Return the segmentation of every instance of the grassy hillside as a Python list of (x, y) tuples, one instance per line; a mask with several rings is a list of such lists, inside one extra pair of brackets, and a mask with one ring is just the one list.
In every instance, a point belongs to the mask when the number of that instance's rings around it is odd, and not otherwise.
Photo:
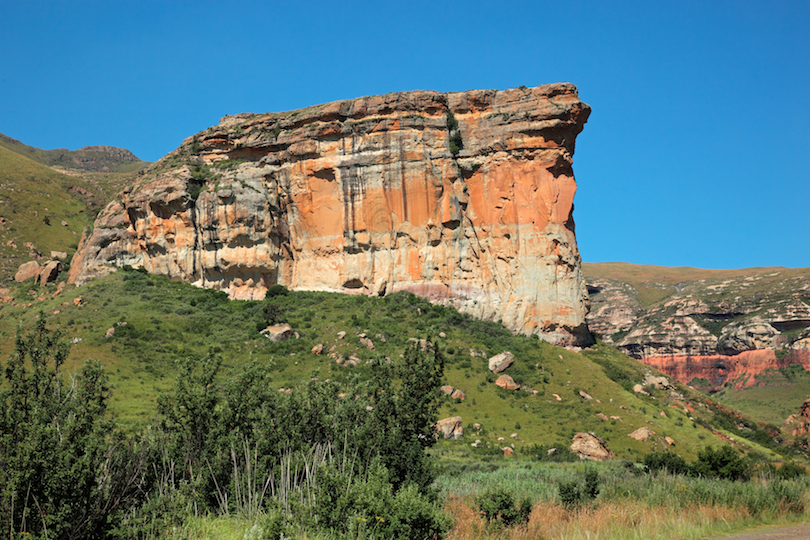
[(139, 159), (128, 150), (120, 148), (105, 146), (89, 146), (74, 151), (63, 149), (45, 150), (30, 146), (0, 133), (0, 146), (46, 166), (90, 172), (121, 173), (133, 172), (146, 167), (149, 163)]
[(48, 259), (51, 250), (68, 252), (69, 258), (76, 249), (83, 229), (91, 227), (96, 214), (123, 186), (132, 182), (133, 175), (113, 175), (98, 173), (85, 173), (79, 176), (70, 176), (60, 173), (0, 146), (0, 284), (9, 283), (20, 264), (41, 256), (44, 261)]
[[(591, 431), (604, 438), (618, 457), (637, 460), (648, 451), (665, 448), (664, 436), (676, 440), (675, 451), (690, 459), (706, 444), (722, 444), (732, 435), (740, 446), (768, 454), (768, 450), (753, 441), (773, 443), (754, 423), (716, 407), (710, 400), (681, 385), (673, 393), (649, 388), (651, 397), (632, 393), (633, 384), (642, 383), (648, 368), (601, 343), (579, 354), (523, 336), (514, 336), (499, 324), (479, 321), (408, 294), (395, 294), (382, 298), (311, 292), (289, 292), (258, 302), (229, 301), (223, 294), (131, 270), (116, 273), (79, 288), (68, 288), (60, 296), (30, 295), (25, 283), (14, 288), (15, 302), (0, 306), (0, 341), (4, 355), (10, 351), (17, 325), (30, 325), (40, 308), (48, 315), (50, 325), (58, 325), (75, 343), (66, 368), (74, 369), (87, 358), (99, 359), (110, 373), (116, 388), (113, 408), (121, 421), (134, 430), (153, 419), (156, 396), (173, 386), (177, 359), (214, 351), (224, 358), (223, 378), (230, 376), (249, 360), (260, 362), (275, 373), (275, 386), (294, 389), (313, 377), (342, 381), (365, 375), (364, 362), (375, 356), (394, 358), (402, 354), (410, 339), (434, 339), (446, 359), (446, 382), (466, 393), (465, 400), (444, 399), (441, 416), (462, 416), (466, 434), (462, 440), (444, 443), (438, 450), (448, 458), (502, 459), (500, 448), (513, 442), (519, 451), (536, 451), (531, 445), (567, 447), (576, 431)], [(495, 377), (487, 369), (487, 358), (506, 350), (513, 352), (517, 361), (505, 372), (537, 393), (503, 390), (494, 384)], [(275, 344), (258, 333), (270, 322), (288, 322), (299, 336)], [(645, 425), (656, 433), (648, 442), (635, 441), (627, 434)], [(359, 367), (339, 365), (337, 359), (359, 358)], [(373, 341), (374, 351), (357, 336), (362, 333)], [(325, 347), (321, 355), (311, 352), (319, 343)], [(589, 400), (580, 396), (580, 389), (594, 398)], [(480, 432), (471, 427), (475, 422), (483, 425)], [(469, 445), (477, 439), (482, 441), (477, 449)], [(113, 336), (105, 337), (110, 328), (115, 328)]]

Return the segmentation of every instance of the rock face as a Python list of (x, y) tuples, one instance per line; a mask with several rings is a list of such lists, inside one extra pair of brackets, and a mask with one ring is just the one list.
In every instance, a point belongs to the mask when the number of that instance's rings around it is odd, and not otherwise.
[(153, 166), (140, 183), (123, 193), (102, 212), (72, 263), (70, 281), (79, 284), (127, 264), (206, 287), (224, 290), (234, 299), (262, 299), (270, 285), (281, 284), (292, 289), (376, 295), (408, 291), (483, 319), (500, 320), (515, 333), (534, 334), (560, 345), (586, 345), (592, 340), (585, 321), (588, 301), (575, 239), (572, 212), (576, 187), (572, 167), (575, 140), (591, 112), (570, 83), (502, 91), (482, 90), (457, 93), (409, 92), (335, 102), (288, 113), (246, 114), (224, 117), (219, 124), (186, 140), (180, 148)]

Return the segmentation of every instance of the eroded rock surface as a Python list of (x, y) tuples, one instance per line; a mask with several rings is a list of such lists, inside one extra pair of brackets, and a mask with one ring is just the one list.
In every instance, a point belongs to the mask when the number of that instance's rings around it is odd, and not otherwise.
[[(588, 279), (588, 289), (591, 295), (592, 309), (587, 318), (590, 329), (626, 353), (685, 383), (693, 383), (707, 390), (717, 389), (730, 382), (736, 389), (760, 384), (756, 376), (764, 371), (799, 364), (810, 371), (810, 269), (769, 268), (738, 270), (673, 269), (616, 263), (584, 266), (593, 274)], [(648, 305), (644, 306), (641, 299), (647, 299)]]
[(82, 244), (71, 266), (70, 281), (80, 284), (125, 264), (226, 292), (234, 299), (262, 299), (270, 285), (281, 284), (292, 289), (379, 295), (405, 290), (484, 319), (499, 320), (516, 333), (534, 334), (559, 345), (583, 345), (591, 342), (585, 319), (588, 301), (574, 234), (573, 200), (576, 187), (572, 167), (575, 140), (591, 112), (570, 83), (502, 91), (482, 90), (457, 93), (409, 92), (334, 102), (288, 113), (246, 114), (224, 117), (219, 124), (187, 139), (179, 149), (157, 163), (136, 186), (124, 192), (99, 215), (92, 233)]

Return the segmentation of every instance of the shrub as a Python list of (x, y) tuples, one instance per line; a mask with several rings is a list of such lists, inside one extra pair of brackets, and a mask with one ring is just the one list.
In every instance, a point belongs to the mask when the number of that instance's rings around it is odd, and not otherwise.
[(807, 475), (807, 470), (801, 466), (790, 462), (786, 462), (774, 472), (778, 479), (791, 480)]
[(698, 476), (710, 477), (714, 477), (731, 480), (743, 480), (748, 478), (748, 467), (744, 459), (730, 445), (726, 445), (716, 451), (711, 445), (698, 452), (698, 459), (691, 467), (692, 473)]
[(685, 474), (689, 472), (688, 466), (683, 458), (669, 451), (663, 451), (648, 453), (644, 458), (644, 464), (649, 472), (655, 472), (664, 471), (673, 474)]
[(476, 497), (475, 502), (480, 511), (488, 522), (500, 526), (508, 527), (514, 524), (520, 524), (528, 522), (532, 507), (531, 501), (526, 497), (517, 502), (509, 491), (504, 488), (493, 488)]
[(560, 501), (564, 506), (569, 507), (578, 506), (582, 501), (582, 495), (579, 484), (575, 479), (571, 481), (560, 481), (558, 484), (559, 497)]

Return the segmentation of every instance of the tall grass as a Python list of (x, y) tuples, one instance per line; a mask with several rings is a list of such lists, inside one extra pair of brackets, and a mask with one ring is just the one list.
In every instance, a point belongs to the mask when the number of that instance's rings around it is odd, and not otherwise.
[[(559, 488), (562, 483), (583, 481), (585, 464), (526, 465), (500, 469), (489, 473), (475, 471), (439, 477), (436, 484), (447, 499), (447, 507), (456, 524), (447, 537), (451, 540), (469, 540), (494, 537), (516, 539), (530, 538), (557, 539), (614, 539), (695, 538), (711, 534), (718, 534), (753, 523), (770, 523), (806, 516), (810, 478), (788, 481), (762, 474), (747, 482), (689, 477), (678, 475), (641, 473), (635, 467), (616, 462), (599, 465), (599, 494), (594, 501), (568, 507), (560, 501)], [(483, 519), (473, 501), (475, 496), (493, 488), (504, 488), (522, 496), (527, 495), (535, 502), (528, 525), (494, 532)]]

